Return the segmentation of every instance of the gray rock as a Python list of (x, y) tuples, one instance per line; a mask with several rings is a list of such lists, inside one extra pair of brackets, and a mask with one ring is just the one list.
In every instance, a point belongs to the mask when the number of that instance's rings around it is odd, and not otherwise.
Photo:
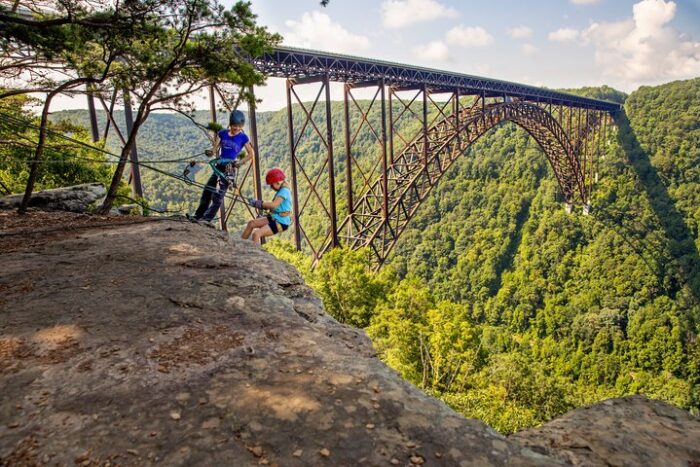
[(636, 466), (695, 467), (700, 466), (700, 420), (685, 411), (662, 402), (641, 396), (631, 396), (607, 400), (595, 405), (574, 410), (540, 427), (515, 433), (509, 438), (545, 455), (551, 456), (575, 466)]
[(387, 465), (393, 457), (405, 464), (420, 456), (430, 465), (562, 465), (507, 440), (478, 420), (468, 420), (405, 381), (376, 358), (368, 337), (361, 331), (338, 323), (324, 312), (322, 305), (294, 268), (273, 258), (255, 245), (188, 222), (154, 220), (140, 224), (74, 231), (43, 243), (32, 238), (31, 247), (3, 254), (0, 336), (0, 463), (18, 464), (17, 459), (50, 459), (50, 464), (113, 463), (132, 465), (257, 465), (263, 461), (282, 466), (335, 465)]
[[(29, 206), (32, 207), (45, 210), (55, 210), (77, 212), (85, 212), (92, 203), (102, 198), (106, 195), (106, 190), (103, 184), (99, 183), (91, 183), (86, 184), (34, 192), (30, 200)], [(16, 194), (0, 198), (0, 209), (14, 209), (18, 208), (24, 195), (22, 194)]]
[[(207, 465), (350, 466), (361, 465), (503, 466), (570, 465), (572, 459), (518, 436), (506, 439), (480, 421), (467, 419), (405, 381), (378, 360), (367, 336), (362, 331), (338, 323), (325, 313), (320, 302), (293, 267), (279, 261), (252, 244), (185, 221), (151, 219), (137, 224), (71, 229), (50, 235), (29, 233), (19, 241), (11, 235), (0, 238), (3, 261), (0, 286), (0, 465)], [(674, 445), (692, 446), (698, 422), (684, 419), (686, 434), (674, 432)], [(636, 444), (641, 453), (660, 455), (651, 445), (664, 443), (667, 431), (655, 431), (661, 437)], [(7, 223), (24, 232), (32, 232), (19, 217)], [(658, 415), (659, 426), (674, 423), (665, 415)], [(633, 414), (626, 413), (630, 431), (635, 421)]]
[(116, 208), (119, 215), (143, 215), (143, 208), (139, 205), (134, 203), (135, 204), (129, 204), (121, 205)]

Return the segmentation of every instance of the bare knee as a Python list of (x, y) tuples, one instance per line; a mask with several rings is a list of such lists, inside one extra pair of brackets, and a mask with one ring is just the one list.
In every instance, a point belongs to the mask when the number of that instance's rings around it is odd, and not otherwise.
[(253, 229), (253, 221), (249, 221), (243, 231), (242, 236), (243, 239), (247, 239)]

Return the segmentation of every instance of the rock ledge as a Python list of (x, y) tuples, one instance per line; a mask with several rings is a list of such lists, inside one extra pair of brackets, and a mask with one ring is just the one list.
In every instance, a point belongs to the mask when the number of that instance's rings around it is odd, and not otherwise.
[[(468, 466), (605, 465), (658, 465), (659, 459), (697, 461), (698, 420), (665, 404), (633, 397), (632, 402), (645, 408), (642, 425), (632, 408), (617, 412), (626, 400), (573, 412), (540, 428), (505, 438), (480, 421), (466, 419), (406, 382), (378, 360), (364, 332), (337, 323), (325, 313), (320, 302), (295, 270), (252, 245), (195, 224), (159, 219), (110, 224), (102, 218), (93, 224), (78, 216), (70, 229), (60, 230), (59, 215), (35, 214), (21, 218), (0, 212), (0, 248), (4, 252), (0, 288), (0, 465), (273, 465), (286, 466), (423, 465)], [(600, 447), (610, 430), (621, 433), (616, 424), (600, 422), (602, 414), (625, 425), (617, 457)], [(564, 439), (575, 435), (597, 455), (579, 456)], [(565, 421), (576, 420), (569, 434)], [(44, 226), (26, 225), (39, 218)]]

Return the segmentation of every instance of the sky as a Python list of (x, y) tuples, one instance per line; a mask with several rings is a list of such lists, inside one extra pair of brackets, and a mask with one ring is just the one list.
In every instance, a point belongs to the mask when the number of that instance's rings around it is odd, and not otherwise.
[[(252, 9), (258, 16), (258, 23), (283, 36), (283, 44), (287, 45), (422, 66), (552, 88), (568, 88), (607, 85), (629, 93), (642, 85), (652, 85), (700, 76), (700, 0), (389, 0), (331, 0), (327, 7), (322, 7), (319, 0), (252, 0)], [(271, 78), (266, 86), (256, 90), (261, 111), (277, 110), (286, 106), (284, 80)], [(296, 87), (303, 100), (315, 98), (318, 85)], [(333, 84), (330, 97), (335, 100), (343, 98), (341, 84)], [(84, 98), (77, 105), (64, 102), (58, 107), (83, 107)], [(229, 8), (236, 0), (220, 0)], [(202, 98), (197, 107), (207, 108), (207, 102)]]
[[(498, 0), (332, 0), (324, 9), (317, 0), (252, 0), (252, 6), (260, 24), (285, 37), (282, 44), (423, 66), (553, 88), (609, 85), (629, 93), (642, 85), (652, 85), (700, 76), (700, 0), (542, 0), (534, 1)], [(261, 110), (275, 110), (284, 106), (284, 87), (281, 80), (270, 79), (267, 87), (256, 92), (262, 100)], [(335, 85), (332, 98), (339, 98), (340, 87)], [(223, 4), (231, 6), (234, 0), (223, 0)]]

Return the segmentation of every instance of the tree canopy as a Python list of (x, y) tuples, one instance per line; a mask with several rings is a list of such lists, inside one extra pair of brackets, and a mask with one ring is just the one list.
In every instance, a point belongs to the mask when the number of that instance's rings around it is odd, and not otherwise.
[(7, 32), (0, 43), (2, 55), (0, 69), (6, 81), (0, 97), (25, 93), (46, 92), (38, 141), (25, 195), (24, 209), (29, 199), (45, 142), (49, 108), (54, 96), (88, 84), (97, 92), (113, 89), (127, 89), (133, 94), (138, 105), (132, 129), (124, 145), (102, 211), (109, 210), (120, 184), (129, 153), (140, 128), (152, 110), (158, 107), (188, 108), (190, 94), (214, 83), (227, 83), (245, 91), (252, 85), (262, 83), (265, 77), (250, 64), (249, 57), (259, 55), (279, 41), (279, 37), (256, 24), (249, 2), (239, 2), (227, 10), (216, 0), (139, 0), (111, 3), (97, 3), (87, 0), (70, 1), (56, 0), (19, 2), (24, 9), (0, 7), (0, 24)]

